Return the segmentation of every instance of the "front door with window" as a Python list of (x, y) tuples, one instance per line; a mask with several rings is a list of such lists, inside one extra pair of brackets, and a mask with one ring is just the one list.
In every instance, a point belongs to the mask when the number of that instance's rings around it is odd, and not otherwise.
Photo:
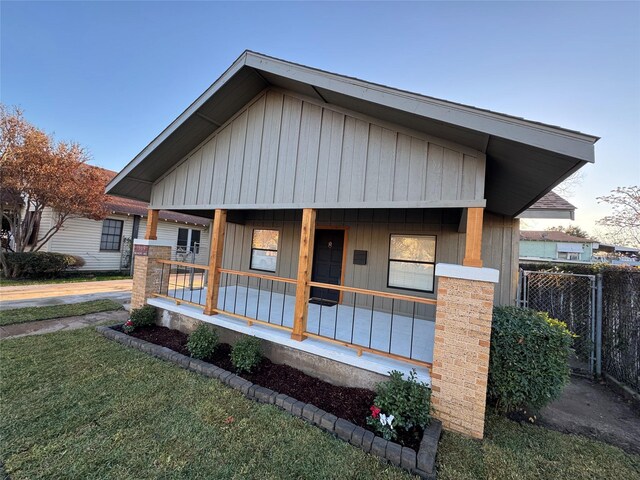
[[(345, 230), (336, 230), (318, 229), (315, 234), (314, 247), (314, 253), (312, 269), (312, 281), (316, 282), (339, 285), (341, 281)], [(310, 295), (313, 300), (326, 302), (335, 303), (339, 301), (339, 291), (315, 287), (312, 287)]]

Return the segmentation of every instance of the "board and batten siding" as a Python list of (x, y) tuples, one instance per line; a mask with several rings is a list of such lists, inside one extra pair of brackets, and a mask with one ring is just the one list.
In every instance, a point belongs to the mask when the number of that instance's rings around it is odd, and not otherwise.
[(151, 201), (152, 209), (209, 209), (216, 208), (239, 209), (256, 208), (271, 209), (312, 207), (317, 208), (398, 208), (483, 206), (486, 155), (477, 151), (326, 104), (322, 104), (286, 91), (267, 89), (243, 109), (153, 185)]
[[(85, 261), (85, 265), (79, 270), (92, 271), (99, 271), (120, 270), (122, 251), (122, 243), (120, 251), (100, 251), (100, 245), (103, 222), (85, 218), (71, 218), (66, 221), (63, 226), (43, 247), (42, 251), (53, 252), (76, 255), (82, 257)], [(159, 221), (157, 231), (158, 240), (172, 243), (172, 258), (175, 258), (176, 247), (179, 228), (189, 228), (201, 230), (201, 246), (200, 251), (195, 260), (200, 264), (207, 264), (208, 258), (210, 229), (206, 228), (166, 221)], [(123, 229), (122, 238), (131, 238), (133, 229), (133, 216), (113, 214), (106, 218), (123, 221)], [(39, 232), (41, 236), (45, 234), (53, 224), (54, 218), (50, 208), (45, 208), (42, 215)], [(138, 238), (143, 238), (146, 227), (146, 219), (142, 218), (139, 225)]]
[[(318, 210), (317, 225), (322, 226), (348, 227), (347, 255), (344, 285), (371, 290), (435, 298), (437, 295), (387, 287), (390, 234), (420, 234), (436, 236), (436, 263), (446, 263), (461, 264), (464, 257), (465, 234), (458, 232), (460, 213), (453, 209), (402, 209), (348, 210)], [(257, 228), (270, 228), (279, 230), (278, 256), (275, 276), (296, 279), (301, 222), (300, 211), (262, 211), (246, 212), (245, 224), (227, 223), (222, 268), (250, 272), (251, 243), (253, 230)], [(483, 260), (486, 267), (495, 268), (500, 271), (500, 282), (495, 291), (495, 304), (514, 304), (517, 272), (519, 227), (518, 220), (487, 213), (484, 218), (483, 235)], [(353, 265), (353, 250), (366, 250), (368, 254), (367, 265)], [(378, 298), (375, 305), (376, 309), (391, 309), (390, 300)], [(370, 297), (358, 296), (358, 305), (369, 306)], [(420, 306), (421, 309), (434, 310), (432, 306)], [(345, 294), (344, 302), (349, 304), (350, 296)], [(292, 285), (288, 293), (294, 294)], [(426, 315), (433, 318), (433, 311)]]

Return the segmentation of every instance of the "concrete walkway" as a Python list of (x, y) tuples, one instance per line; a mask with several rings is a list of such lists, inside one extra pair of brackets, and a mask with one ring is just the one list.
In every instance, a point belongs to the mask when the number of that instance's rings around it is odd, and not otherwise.
[(118, 322), (125, 322), (129, 314), (126, 310), (119, 310), (117, 311), (103, 312), (78, 316), (47, 320), (8, 325), (0, 327), (0, 339), (16, 338), (25, 336), (46, 334), (64, 330), (73, 330), (109, 321)]
[(567, 433), (572, 433), (586, 436), (615, 445), (630, 453), (640, 454), (640, 414), (630, 406), (630, 404), (603, 384), (579, 377), (572, 377), (570, 383), (565, 389), (561, 397), (540, 412), (539, 424), (552, 429)]
[(132, 279), (118, 280), (49, 284), (0, 287), (0, 310), (28, 307), (75, 303), (106, 298), (123, 303), (130, 301), (132, 283)]

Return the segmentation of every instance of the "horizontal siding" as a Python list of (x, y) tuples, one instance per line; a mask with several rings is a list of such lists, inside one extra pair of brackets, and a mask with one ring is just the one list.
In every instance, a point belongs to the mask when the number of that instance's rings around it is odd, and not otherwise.
[[(209, 258), (210, 232), (210, 228), (199, 227), (177, 223), (178, 222), (159, 221), (157, 229), (157, 241), (170, 242), (172, 246), (171, 258), (175, 260), (184, 261), (190, 261), (190, 259), (180, 258), (176, 257), (176, 250), (178, 235), (178, 229), (183, 228), (196, 229), (201, 231), (200, 251), (195, 257), (195, 263), (200, 264), (207, 265)], [(139, 237), (143, 239), (146, 228), (146, 219), (141, 219), (139, 233)]]
[(319, 105), (294, 95), (267, 89), (262, 96), (243, 109), (230, 121), (153, 186), (151, 202), (154, 208), (206, 208), (260, 205), (266, 208), (293, 208), (302, 206), (322, 208), (361, 205), (374, 206), (464, 206), (465, 202), (482, 201), (484, 193), (485, 158), (483, 154), (458, 146), (326, 105)]
[[(48, 243), (48, 251), (76, 255), (81, 257), (85, 260), (85, 264), (80, 270), (100, 271), (113, 270), (119, 270), (121, 262), (121, 251), (100, 251), (100, 244), (102, 229), (102, 221), (97, 221), (85, 218), (74, 218), (66, 221), (61, 229), (51, 239)], [(133, 217), (117, 215), (111, 215), (106, 218), (123, 221), (123, 237), (131, 237), (133, 222)]]
[[(45, 245), (42, 250), (46, 251), (77, 255), (85, 259), (85, 264), (80, 270), (95, 271), (120, 270), (122, 252), (100, 251), (100, 242), (103, 222), (84, 218), (74, 218), (66, 221), (62, 228)], [(201, 245), (200, 252), (196, 257), (196, 263), (207, 264), (210, 240), (210, 228), (198, 227), (191, 225), (186, 225), (175, 222), (159, 221), (157, 233), (158, 240), (169, 242), (173, 245), (172, 250), (172, 258), (175, 258), (175, 254), (178, 235), (178, 228), (193, 228), (201, 230)], [(123, 221), (123, 238), (132, 238), (133, 216), (119, 215), (110, 215), (106, 218)], [(44, 235), (51, 225), (53, 216), (50, 208), (46, 208), (43, 212), (40, 231), (40, 235)], [(140, 222), (138, 233), (138, 238), (143, 238), (146, 227), (146, 219), (142, 218)]]

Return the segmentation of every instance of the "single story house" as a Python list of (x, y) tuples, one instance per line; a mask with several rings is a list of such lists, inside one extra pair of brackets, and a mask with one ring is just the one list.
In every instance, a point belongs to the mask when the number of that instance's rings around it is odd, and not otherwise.
[[(492, 310), (494, 304), (514, 303), (519, 255), (519, 216), (577, 169), (594, 161), (595, 136), (384, 86), (246, 51), (197, 99), (120, 172), (107, 187), (108, 194), (149, 202), (151, 219), (162, 209), (212, 218), (210, 258), (201, 265), (178, 265), (170, 260), (169, 245), (159, 239), (153, 222), (149, 222), (144, 239), (137, 240), (132, 306), (148, 303), (161, 309), (161, 323), (187, 331), (201, 321), (218, 326), (221, 336), (254, 335), (264, 340), (266, 355), (336, 383), (369, 387), (394, 369), (406, 372), (415, 367), (419, 377), (431, 384), (434, 408), (445, 427), (477, 438), (483, 435)], [(195, 286), (172, 274), (177, 266), (208, 279)]]
[(571, 262), (583, 262), (592, 263), (595, 250), (600, 246), (597, 241), (585, 238), (570, 235), (566, 233), (558, 231), (520, 231), (520, 262), (532, 261)]
[(634, 266), (640, 266), (640, 248), (618, 245), (600, 243), (594, 251), (594, 261), (597, 262), (609, 263), (613, 265)]
[(576, 207), (556, 193), (552, 191), (550, 191), (543, 196), (517, 217), (520, 218), (558, 219), (575, 220), (575, 213)]
[[(143, 201), (112, 196), (108, 195), (106, 201), (108, 215), (104, 220), (98, 221), (92, 219), (76, 217), (68, 219), (57, 233), (42, 247), (39, 251), (72, 254), (83, 258), (85, 263), (79, 270), (92, 271), (130, 271), (132, 267), (133, 251), (133, 241), (144, 233), (147, 223), (148, 203)], [(183, 261), (206, 262), (208, 258), (209, 232), (210, 219), (189, 214), (163, 210), (159, 212), (157, 230), (159, 238), (171, 245), (171, 258)], [(50, 207), (46, 207), (35, 226), (34, 235), (41, 239), (56, 222), (56, 214)], [(117, 172), (107, 171), (113, 178)]]

